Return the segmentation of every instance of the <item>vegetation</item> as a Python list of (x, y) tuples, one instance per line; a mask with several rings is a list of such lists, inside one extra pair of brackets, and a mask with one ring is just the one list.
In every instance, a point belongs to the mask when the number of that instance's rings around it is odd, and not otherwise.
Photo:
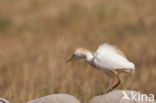
[(80, 99), (83, 103), (87, 103), (88, 100), (99, 93), (106, 91), (108, 87), (108, 83), (111, 79), (104, 75), (104, 73), (93, 68), (81, 60), (71, 64), (65, 64), (66, 59), (70, 57), (73, 49), (80, 46), (88, 48), (90, 50), (95, 51), (100, 43), (107, 42), (116, 45), (125, 53), (128, 59), (136, 64), (136, 73), (133, 78), (126, 75), (121, 75), (122, 83), (117, 89), (124, 89), (137, 90), (146, 93), (154, 93), (156, 96), (156, 50), (155, 46), (156, 42), (156, 5), (156, 0), (77, 0), (22, 0), (1, 0), (0, 3), (0, 68), (0, 97), (6, 98), (13, 103), (23, 103), (29, 100), (42, 96), (55, 93), (65, 93), (70, 94)]

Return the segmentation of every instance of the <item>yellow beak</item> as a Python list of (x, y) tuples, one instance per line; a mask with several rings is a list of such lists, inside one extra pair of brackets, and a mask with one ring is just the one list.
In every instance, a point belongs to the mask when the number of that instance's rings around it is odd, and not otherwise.
[(71, 55), (73, 56), (65, 62), (68, 63), (71, 61), (73, 60), (71, 59), (73, 59), (75, 55)]

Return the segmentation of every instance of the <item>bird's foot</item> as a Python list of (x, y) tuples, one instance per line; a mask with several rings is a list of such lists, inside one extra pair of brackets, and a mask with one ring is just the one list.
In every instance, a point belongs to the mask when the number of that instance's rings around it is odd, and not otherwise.
[(96, 95), (103, 95), (108, 93), (113, 90), (111, 89), (110, 89), (105, 92), (99, 93)]
[(96, 95), (104, 95), (106, 93), (99, 93)]
[(111, 87), (110, 89), (105, 92), (108, 93), (113, 90), (111, 89)]

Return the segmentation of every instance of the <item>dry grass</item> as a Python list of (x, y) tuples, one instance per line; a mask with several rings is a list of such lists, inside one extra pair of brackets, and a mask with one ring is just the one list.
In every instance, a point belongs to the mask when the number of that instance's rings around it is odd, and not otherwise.
[(110, 79), (106, 77), (103, 73), (92, 68), (82, 60), (72, 64), (65, 64), (66, 58), (70, 57), (73, 49), (78, 46), (85, 47), (93, 51), (95, 51), (98, 45), (104, 42), (109, 42), (118, 46), (128, 57), (132, 61), (136, 64), (136, 73), (133, 78), (129, 78), (125, 75), (121, 75), (123, 82), (118, 89), (132, 89), (141, 91), (147, 93), (156, 93), (156, 50), (155, 46), (156, 42), (156, 5), (156, 0), (91, 0), (81, 0), (77, 1), (71, 0), (8, 0), (2, 0), (0, 3), (0, 57), (0, 97), (6, 98), (13, 103), (23, 103), (31, 99), (54, 93), (65, 93), (73, 95), (80, 99), (83, 103), (87, 103), (87, 101), (98, 93), (106, 90), (107, 86), (107, 83)]

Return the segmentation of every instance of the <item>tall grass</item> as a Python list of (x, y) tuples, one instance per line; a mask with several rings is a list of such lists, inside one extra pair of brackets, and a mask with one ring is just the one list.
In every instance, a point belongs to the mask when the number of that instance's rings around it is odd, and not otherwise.
[(125, 75), (121, 75), (122, 83), (117, 89), (128, 89), (137, 90), (146, 93), (156, 93), (156, 84), (155, 80), (156, 76), (156, 50), (155, 46), (156, 42), (155, 38), (156, 18), (155, 8), (156, 0), (117, 0), (119, 1), (111, 0), (84, 0), (75, 1), (71, 0), (62, 0), (58, 1), (54, 0), (15, 0), (11, 1), (7, 0), (0, 1), (1, 12), (0, 19), (0, 97), (6, 98), (13, 103), (22, 103), (35, 98), (46, 95), (56, 93), (65, 93), (73, 95), (80, 99), (83, 103), (87, 103), (88, 100), (99, 93), (103, 92), (106, 90), (111, 79), (105, 76), (104, 73), (93, 68), (82, 60), (69, 64), (65, 64), (65, 60), (70, 57), (73, 49), (80, 46), (87, 48), (94, 52), (97, 49), (98, 45), (104, 42), (108, 42), (116, 45), (126, 54), (128, 59), (136, 64), (136, 75), (132, 78)]

